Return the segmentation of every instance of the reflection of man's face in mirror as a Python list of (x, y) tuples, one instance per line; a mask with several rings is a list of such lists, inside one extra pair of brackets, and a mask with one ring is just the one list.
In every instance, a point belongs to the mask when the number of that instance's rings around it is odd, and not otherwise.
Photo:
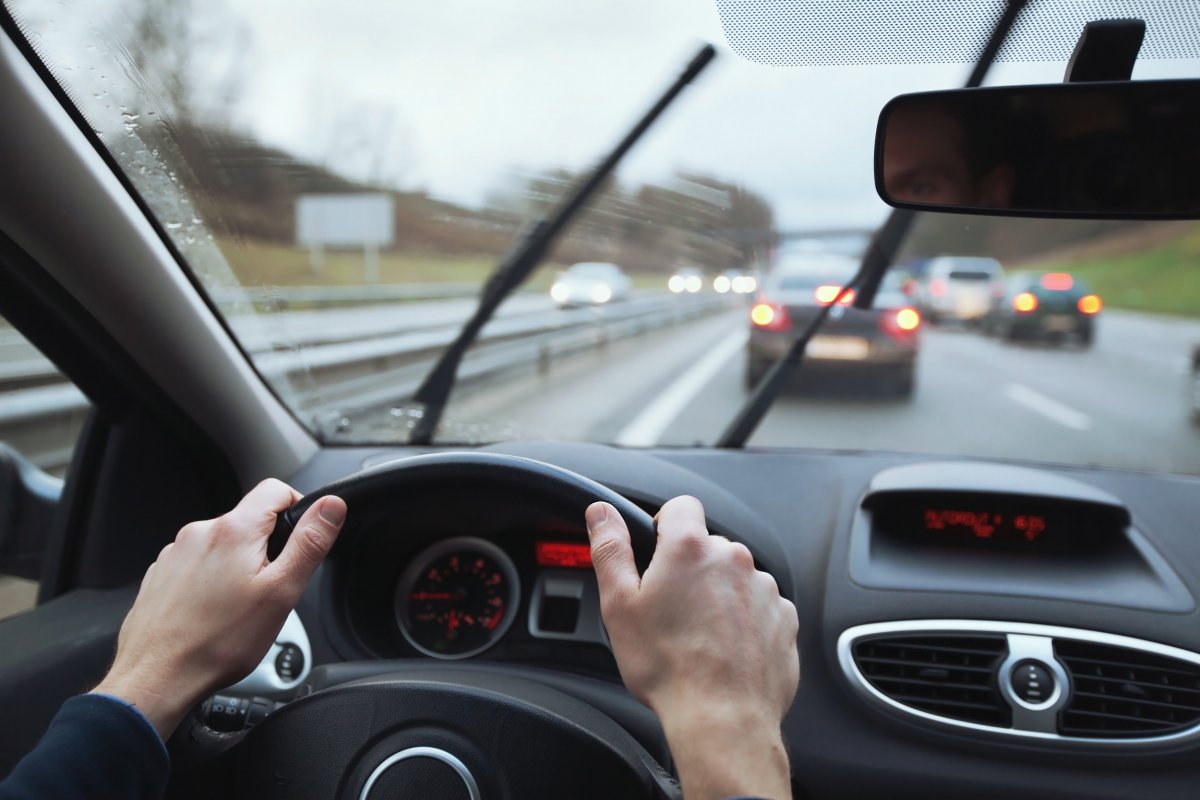
[(944, 108), (934, 104), (911, 104), (895, 109), (888, 118), (883, 160), (885, 189), (892, 200), (906, 203), (991, 208), (1008, 207), (1012, 191), (1012, 169), (1008, 164), (992, 162), (982, 169), (970, 162), (967, 134), (963, 121)]

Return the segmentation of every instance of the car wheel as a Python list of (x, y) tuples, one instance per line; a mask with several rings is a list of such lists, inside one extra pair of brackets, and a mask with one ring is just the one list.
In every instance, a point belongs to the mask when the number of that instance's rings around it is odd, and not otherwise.
[(1190, 389), (1191, 417), (1193, 424), (1200, 425), (1200, 358), (1193, 359), (1190, 381)]
[(755, 388), (766, 372), (769, 367), (769, 364), (748, 354), (744, 379), (746, 388), (749, 390)]
[(912, 398), (915, 392), (915, 366), (909, 365), (908, 367), (897, 371), (891, 381), (892, 396), (902, 400), (907, 400)]
[(1082, 349), (1088, 349), (1092, 346), (1094, 339), (1094, 330), (1090, 326), (1079, 332), (1079, 343)]

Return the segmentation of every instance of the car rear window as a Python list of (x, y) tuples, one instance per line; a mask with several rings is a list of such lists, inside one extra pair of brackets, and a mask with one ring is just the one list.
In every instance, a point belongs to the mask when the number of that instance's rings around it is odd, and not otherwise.
[(988, 272), (975, 270), (954, 270), (949, 273), (948, 277), (953, 280), (974, 281), (984, 281), (992, 279), (992, 275)]

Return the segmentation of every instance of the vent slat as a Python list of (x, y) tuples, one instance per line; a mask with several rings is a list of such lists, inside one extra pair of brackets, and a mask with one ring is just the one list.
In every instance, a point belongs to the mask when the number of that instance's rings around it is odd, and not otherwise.
[(1078, 698), (1089, 699), (1110, 703), (1126, 703), (1140, 706), (1157, 707), (1185, 713), (1193, 713), (1200, 714), (1200, 705), (1184, 705), (1180, 703), (1170, 702), (1125, 696), (1114, 694), (1109, 694), (1081, 691), (1076, 689), (1074, 696)]
[(979, 667), (953, 664), (948, 662), (926, 661), (911, 659), (883, 658), (872, 656), (858, 656), (857, 659), (860, 663), (883, 664), (910, 667), (938, 667), (970, 673), (990, 674), (995, 671), (990, 667)]
[(990, 693), (993, 689), (989, 684), (974, 684), (962, 682), (938, 681), (932, 681), (916, 678), (901, 677), (882, 675), (870, 675), (872, 679), (878, 682), (882, 682), (918, 686), (926, 686), (930, 687), (966, 691)]
[(972, 636), (929, 634), (901, 635), (860, 640), (854, 644), (853, 655), (860, 672), (875, 689), (891, 699), (908, 707), (951, 719), (1005, 727), (1011, 726), (1011, 710), (999, 695), (995, 680), (996, 671), (1007, 650), (1006, 640), (1002, 635)]
[(1116, 646), (1069, 640), (1057, 640), (1054, 651), (1070, 674), (1074, 688), (1070, 701), (1060, 716), (1059, 732), (1068, 735), (1113, 738), (1163, 735), (1183, 730), (1200, 722), (1200, 666), (1178, 659)]

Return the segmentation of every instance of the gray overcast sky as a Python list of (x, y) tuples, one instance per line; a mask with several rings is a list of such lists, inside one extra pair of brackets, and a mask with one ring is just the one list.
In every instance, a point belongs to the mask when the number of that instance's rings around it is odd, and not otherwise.
[[(193, 54), (209, 76), (219, 78), (236, 46), (240, 95), (230, 115), (259, 138), (362, 178), (378, 160), (379, 170), (408, 188), (423, 187), (436, 196), (475, 205), (518, 173), (560, 166), (579, 168), (591, 164), (657, 96), (704, 40), (718, 45), (720, 57), (628, 158), (619, 175), (627, 181), (661, 180), (678, 169), (692, 169), (736, 181), (768, 197), (784, 227), (873, 225), (887, 210), (875, 195), (871, 174), (875, 120), (881, 105), (898, 93), (959, 85), (968, 70), (962, 65), (805, 68), (771, 67), (745, 61), (728, 49), (713, 0), (516, 0), (506, 3), (453, 0), (425, 3), (384, 0), (228, 0), (196, 6), (204, 38), (216, 49)], [(62, 38), (79, 75), (93, 56), (104, 72), (102, 46), (88, 53), (76, 42), (99, 42), (132, 1), (98, 0), (73, 5), (70, 13), (37, 0), (12, 3), (21, 12), (40, 16), (46, 36)], [(1061, 81), (1062, 63), (998, 64), (990, 83)], [(1137, 77), (1198, 74), (1193, 61), (1140, 64)], [(227, 35), (236, 19), (246, 28), (245, 41)], [(83, 87), (82, 102), (104, 103), (104, 97)]]

